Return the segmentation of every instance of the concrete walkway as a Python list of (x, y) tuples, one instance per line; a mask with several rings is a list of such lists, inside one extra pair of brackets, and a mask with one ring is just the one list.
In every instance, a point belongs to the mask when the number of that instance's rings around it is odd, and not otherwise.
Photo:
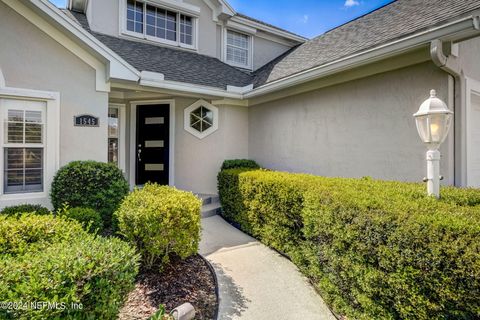
[(218, 319), (269, 320), (286, 320), (335, 319), (321, 298), (315, 291), (292, 263), (277, 253), (228, 224), (219, 215), (202, 219), (203, 232), (200, 247), (200, 253), (211, 262), (216, 272), (219, 284), (219, 290), (220, 302)]

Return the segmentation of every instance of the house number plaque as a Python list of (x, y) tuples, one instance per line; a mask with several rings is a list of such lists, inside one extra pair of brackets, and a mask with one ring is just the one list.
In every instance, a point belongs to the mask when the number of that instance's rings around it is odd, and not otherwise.
[(81, 115), (77, 116), (74, 116), (74, 126), (81, 127), (98, 127), (99, 125), (99, 118), (91, 115)]

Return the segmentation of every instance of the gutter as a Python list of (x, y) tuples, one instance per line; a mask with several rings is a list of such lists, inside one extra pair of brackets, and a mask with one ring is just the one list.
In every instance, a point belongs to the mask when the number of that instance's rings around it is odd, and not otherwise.
[(407, 51), (427, 44), (431, 41), (454, 35), (459, 35), (477, 30), (476, 28), (480, 23), (477, 15), (472, 15), (454, 21), (390, 43), (359, 53), (310, 69), (288, 77), (265, 84), (245, 94), (243, 98), (248, 99), (253, 98), (301, 84), (323, 77), (371, 63), (391, 57)]

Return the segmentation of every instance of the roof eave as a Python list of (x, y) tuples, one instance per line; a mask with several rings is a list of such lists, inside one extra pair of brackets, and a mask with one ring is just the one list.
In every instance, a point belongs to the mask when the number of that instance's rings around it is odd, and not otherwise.
[(385, 59), (425, 45), (429, 45), (430, 41), (437, 39), (441, 39), (445, 41), (450, 41), (457, 42), (480, 35), (479, 20), (479, 14), (477, 13), (404, 38), (396, 40), (380, 46), (358, 53), (348, 56), (326, 64), (262, 85), (245, 94), (243, 98), (248, 99), (271, 93), (293, 86), (298, 85), (330, 75)]

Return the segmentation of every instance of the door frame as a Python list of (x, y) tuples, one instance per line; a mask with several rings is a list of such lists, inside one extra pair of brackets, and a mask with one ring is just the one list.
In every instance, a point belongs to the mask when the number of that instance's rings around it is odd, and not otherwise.
[(130, 101), (130, 140), (129, 147), (130, 145), (129, 168), (129, 181), (131, 188), (136, 186), (135, 179), (136, 181), (136, 149), (137, 127), (137, 106), (150, 106), (162, 104), (169, 105), (170, 112), (169, 119), (170, 130), (169, 131), (169, 186), (174, 186), (175, 180), (174, 167), (175, 123), (175, 100), (173, 99), (156, 100), (134, 101)]
[(480, 96), (480, 81), (474, 79), (472, 78), (466, 77), (466, 151), (467, 155), (466, 160), (467, 158), (466, 165), (466, 182), (465, 186), (468, 187), (472, 186), (469, 180), (470, 176), (471, 166), (472, 161), (471, 156), (471, 150), (476, 147), (472, 145), (471, 138), (471, 128), (476, 124), (473, 124), (471, 119), (472, 107), (472, 95), (474, 94)]

